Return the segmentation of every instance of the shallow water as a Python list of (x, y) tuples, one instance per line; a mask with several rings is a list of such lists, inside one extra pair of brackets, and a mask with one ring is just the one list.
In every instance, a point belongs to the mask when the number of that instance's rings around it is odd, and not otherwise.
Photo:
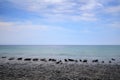
[(50, 57), (55, 58), (76, 58), (74, 59), (78, 58), (76, 59), (81, 58), (101, 58), (105, 59), (113, 57), (120, 57), (120, 45), (38, 45), (40, 46), (36, 45), (1, 45), (0, 48), (0, 56), (7, 56), (11, 57), (9, 56), (16, 57), (39, 57), (52, 58)]

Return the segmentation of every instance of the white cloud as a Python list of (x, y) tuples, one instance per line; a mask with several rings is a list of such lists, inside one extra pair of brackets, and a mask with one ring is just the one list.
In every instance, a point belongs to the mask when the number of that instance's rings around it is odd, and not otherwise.
[[(76, 18), (77, 18), (76, 20), (98, 20), (94, 18), (96, 18), (94, 10), (95, 11), (97, 9), (102, 7), (102, 4), (97, 0), (7, 0), (10, 2), (14, 4), (14, 6), (15, 4), (17, 8), (21, 8), (28, 11), (37, 13), (38, 14), (41, 16), (43, 16), (47, 18), (50, 18), (55, 17), (53, 18), (58, 18), (59, 15), (63, 15), (59, 17), (63, 18), (63, 20), (65, 19), (69, 19), (74, 20)], [(90, 17), (92, 16), (85, 16), (86, 14), (90, 14), (89, 13), (95, 16)], [(77, 17), (75, 16), (78, 16), (78, 19)], [(52, 16), (52, 17), (48, 17), (51, 16)]]
[(64, 1), (65, 0), (43, 0), (44, 2), (51, 3), (60, 3)]
[(115, 15), (117, 15), (118, 16), (120, 12), (120, 0), (100, 0), (101, 2), (104, 6), (103, 10), (101, 11), (104, 13)]
[(29, 21), (25, 21), (27, 22), (0, 22), (0, 30), (3, 31), (60, 31), (69, 32), (73, 32), (73, 30), (67, 29), (63, 27), (57, 26), (44, 25), (40, 24), (35, 24)]
[(11, 30), (10, 27), (14, 26), (14, 23), (12, 22), (6, 22), (0, 21), (0, 31), (7, 31), (5, 30), (10, 31)]
[(6, 27), (13, 26), (15, 24), (12, 22), (0, 22), (0, 27)]
[(99, 2), (97, 1), (99, 0), (87, 0), (89, 1), (85, 1), (85, 5), (83, 5), (79, 8), (82, 10), (91, 10), (95, 9), (99, 7), (100, 7), (104, 6)]
[(0, 22), (0, 30), (4, 30), (13, 31), (28, 30), (43, 30), (41, 31), (46, 30), (47, 30), (48, 27), (44, 25), (36, 25), (29, 22), (23, 22), (25, 23), (21, 22)]

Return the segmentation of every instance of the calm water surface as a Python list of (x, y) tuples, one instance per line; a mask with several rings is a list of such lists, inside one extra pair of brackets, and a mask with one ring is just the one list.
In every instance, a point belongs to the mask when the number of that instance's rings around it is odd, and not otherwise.
[(36, 45), (38, 46), (25, 45), (27, 46), (23, 45), (25, 46), (21, 45), (1, 45), (0, 48), (0, 56), (10, 56), (14, 57), (12, 56), (19, 57), (39, 57), (52, 58), (50, 57), (55, 58), (105, 58), (116, 57), (120, 57), (120, 45), (43, 45), (45, 46), (41, 45), (40, 46)]

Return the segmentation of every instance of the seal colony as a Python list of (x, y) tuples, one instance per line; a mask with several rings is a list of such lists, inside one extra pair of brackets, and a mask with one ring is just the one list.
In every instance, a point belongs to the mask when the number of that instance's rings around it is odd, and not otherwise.
[(118, 63), (114, 63), (118, 60), (114, 58), (110, 58), (112, 59), (108, 60), (108, 64), (106, 61), (101, 61), (98, 59), (94, 59), (90, 61), (86, 59), (70, 59), (72, 58), (65, 59), (59, 60), (61, 59), (47, 58), (29, 58), (17, 57), (19, 58), (13, 57), (8, 57), (4, 56), (0, 58), (0, 80), (119, 80), (120, 78), (120, 62)]

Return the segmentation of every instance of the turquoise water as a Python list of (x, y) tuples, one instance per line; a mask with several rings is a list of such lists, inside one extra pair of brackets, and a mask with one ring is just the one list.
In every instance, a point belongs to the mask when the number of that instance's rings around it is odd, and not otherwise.
[(46, 45), (42, 46), (44, 45), (38, 46), (32, 46), (28, 45), (30, 46), (25, 45), (27, 46), (23, 45), (25, 46), (19, 45), (1, 45), (0, 48), (0, 56), (10, 56), (15, 57), (13, 56), (18, 57), (39, 57), (52, 58), (50, 57), (57, 58), (81, 58), (85, 57), (89, 58), (93, 58), (97, 57), (102, 58), (117, 57), (120, 57), (120, 45)]

